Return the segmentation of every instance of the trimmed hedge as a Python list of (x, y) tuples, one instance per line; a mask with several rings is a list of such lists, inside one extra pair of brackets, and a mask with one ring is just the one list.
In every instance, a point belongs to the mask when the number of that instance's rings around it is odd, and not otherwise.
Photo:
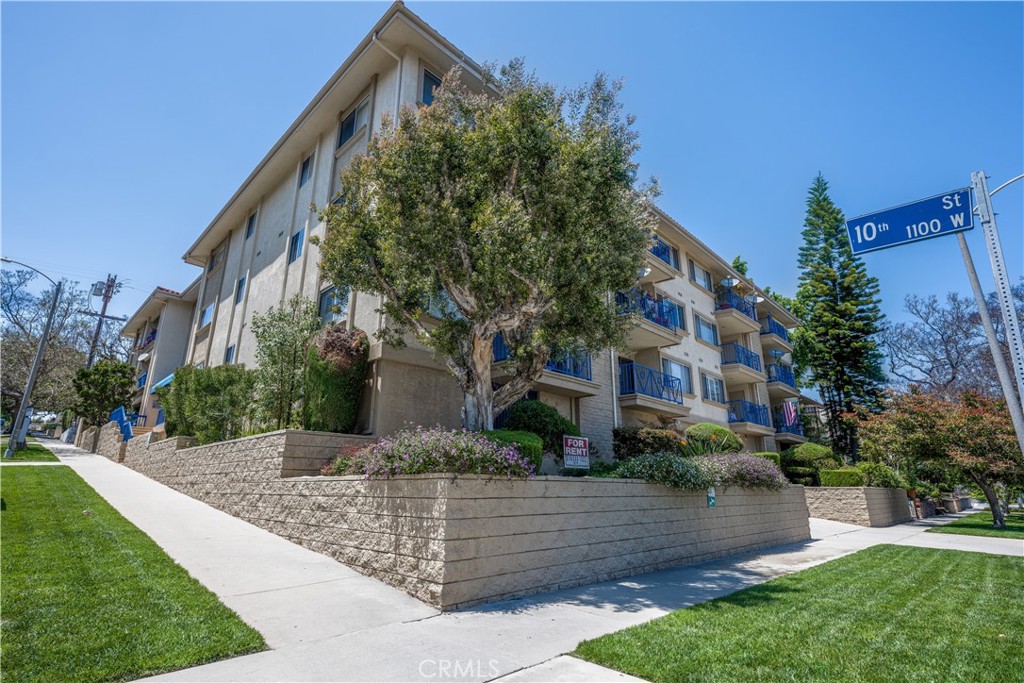
[(684, 454), (690, 456), (696, 456), (715, 453), (732, 453), (740, 451), (743, 447), (743, 441), (731, 430), (716, 423), (704, 422), (689, 426), (685, 431), (685, 443), (683, 447)]
[(613, 429), (613, 453), (616, 460), (626, 460), (630, 458), (653, 453), (669, 453), (679, 450), (681, 437), (675, 430), (643, 426), (626, 426)]
[(791, 465), (805, 467), (811, 467), (818, 471), (842, 466), (841, 460), (828, 448), (822, 445), (808, 442), (787, 450), (782, 455), (782, 463), (787, 466)]
[(867, 476), (858, 470), (854, 469), (843, 469), (839, 470), (822, 470), (819, 474), (822, 487), (856, 487), (865, 486), (867, 482)]
[(905, 488), (905, 484), (897, 473), (890, 467), (882, 463), (868, 462), (861, 462), (855, 467), (866, 476), (867, 486), (887, 488)]
[(775, 452), (755, 452), (750, 455), (761, 457), (772, 461), (775, 465), (781, 469), (781, 461), (780, 454)]
[(537, 400), (527, 400), (514, 403), (508, 410), (508, 417), (505, 423), (505, 429), (531, 432), (541, 437), (545, 451), (554, 453), (559, 456), (563, 456), (563, 446), (562, 439), (563, 435), (582, 436), (579, 428), (569, 420), (562, 416), (555, 408)]
[(504, 429), (480, 432), (492, 441), (500, 445), (513, 445), (517, 447), (522, 456), (532, 464), (535, 472), (539, 472), (543, 458), (544, 445), (540, 436), (531, 432)]

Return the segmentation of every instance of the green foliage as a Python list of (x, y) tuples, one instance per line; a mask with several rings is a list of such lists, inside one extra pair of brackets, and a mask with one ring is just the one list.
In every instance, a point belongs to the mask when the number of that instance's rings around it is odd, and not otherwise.
[(749, 264), (741, 255), (737, 255), (733, 260), (731, 265), (740, 275), (747, 276), (748, 274)]
[(517, 431), (506, 429), (482, 432), (486, 437), (500, 445), (515, 445), (522, 456), (530, 462), (535, 472), (539, 472), (542, 464), (544, 448), (543, 441), (539, 435), (526, 431)]
[(773, 462), (781, 471), (781, 461), (780, 454), (775, 452), (757, 452), (750, 454), (752, 455), (765, 458)]
[(869, 276), (862, 260), (853, 254), (847, 234), (843, 213), (830, 199), (826, 180), (819, 173), (809, 191), (803, 235), (798, 261), (801, 270), (794, 311), (804, 322), (794, 333), (794, 360), (811, 375), (810, 383), (818, 388), (825, 406), (828, 428), (833, 447), (847, 458), (857, 459), (858, 443), (856, 422), (844, 418), (858, 406), (878, 407), (885, 378), (877, 338), (883, 324), (877, 279)]
[[(402, 108), (396, 121), (387, 116), (366, 150), (340, 172), (345, 201), (327, 205), (319, 216), (328, 225), (321, 251), (325, 279), (384, 297), (383, 310), (390, 322), (379, 334), (397, 345), (409, 329), (439, 354), (466, 395), (466, 428), (488, 429), (494, 415), (520, 398), (540, 376), (553, 347), (597, 350), (621, 344), (629, 324), (606, 294), (634, 286), (654, 225), (649, 201), (656, 188), (637, 183), (637, 135), (618, 101), (619, 85), (599, 76), (587, 87), (566, 93), (538, 80), (518, 60), (487, 76), (494, 88), (479, 94), (464, 86), (457, 68), (446, 76), (428, 108)], [(510, 353), (503, 367), (511, 379), (495, 391), (491, 384), (492, 341), (501, 332)]]
[(369, 344), (365, 333), (360, 330), (347, 330), (339, 325), (326, 328), (316, 335), (308, 352), (303, 401), (303, 424), (305, 429), (330, 432), (349, 433), (355, 428), (368, 368)]
[(320, 328), (319, 312), (316, 303), (297, 294), (285, 304), (253, 316), (251, 328), (257, 344), (256, 399), (261, 421), (272, 424), (276, 429), (301, 427), (301, 406), (305, 385), (306, 366), (310, 341)]
[(680, 447), (681, 435), (674, 430), (643, 426), (625, 426), (613, 429), (613, 452), (616, 460), (623, 460), (640, 455), (652, 453), (677, 451)]
[(129, 408), (136, 388), (135, 369), (129, 364), (115, 361), (101, 360), (90, 369), (80, 368), (72, 381), (76, 396), (74, 410), (90, 425), (99, 426), (106, 423), (111, 412), (120, 407)]
[(842, 465), (841, 460), (834, 454), (832, 450), (822, 445), (808, 442), (786, 450), (781, 455), (782, 464), (786, 466), (793, 465), (813, 468), (818, 471), (827, 468), (836, 468)]
[(823, 470), (818, 473), (822, 487), (857, 487), (869, 485), (867, 475), (856, 469), (840, 469), (838, 470)]
[(536, 434), (541, 437), (545, 451), (561, 456), (563, 452), (563, 435), (576, 436), (582, 435), (579, 428), (569, 420), (561, 415), (555, 408), (537, 400), (528, 400), (515, 403), (509, 408), (508, 415), (505, 425), (506, 429), (527, 431)]
[(252, 417), (255, 373), (240, 365), (223, 365), (207, 368), (197, 368), (191, 364), (177, 369), (170, 384), (156, 389), (165, 417), (165, 428), (169, 436), (194, 436), (200, 444), (214, 443), (241, 437), (245, 434)]
[(641, 455), (621, 462), (617, 470), (617, 476), (625, 478), (638, 478), (676, 488), (697, 491), (713, 486), (736, 486), (742, 488), (752, 488), (780, 490), (789, 484), (775, 465), (762, 458), (745, 454), (718, 454), (707, 456), (688, 457), (671, 452)]
[(731, 453), (740, 451), (743, 447), (742, 440), (731, 430), (715, 423), (705, 422), (690, 426), (685, 431), (685, 440), (682, 446), (683, 453), (688, 456), (694, 456), (717, 453)]
[(817, 481), (816, 477), (788, 477), (791, 483), (798, 485), (809, 486), (817, 486)]
[(856, 468), (866, 476), (866, 486), (888, 488), (905, 488), (906, 484), (892, 468), (882, 463), (868, 462), (862, 462), (857, 464)]

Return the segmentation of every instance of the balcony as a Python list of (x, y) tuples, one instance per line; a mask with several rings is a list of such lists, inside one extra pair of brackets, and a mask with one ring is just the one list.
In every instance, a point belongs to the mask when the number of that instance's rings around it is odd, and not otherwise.
[(774, 434), (775, 430), (771, 426), (768, 407), (763, 405), (744, 400), (734, 400), (728, 402), (728, 420), (731, 428), (738, 433), (766, 436)]
[[(555, 349), (547, 363), (543, 374), (535, 386), (539, 389), (570, 396), (592, 396), (598, 392), (599, 386), (592, 381), (592, 360), (590, 354), (583, 351), (568, 351)], [(502, 362), (509, 358), (510, 352), (500, 333), (493, 341), (493, 360), (496, 365), (492, 367), (492, 379), (499, 382), (509, 379)]]
[(775, 406), (773, 410), (773, 420), (775, 425), (776, 437), (776, 441), (784, 443), (790, 443), (797, 444), (807, 442), (798, 412), (794, 412), (792, 418), (792, 424), (786, 424), (785, 412), (782, 406)]
[(736, 342), (732, 342), (722, 345), (722, 372), (728, 385), (757, 383), (765, 381), (766, 377), (762, 370), (762, 362), (760, 356), (752, 350)]
[(783, 363), (772, 363), (767, 365), (767, 387), (770, 397), (777, 400), (799, 396), (799, 392), (796, 386), (795, 376), (791, 366)]
[(731, 288), (724, 288), (716, 291), (716, 304), (715, 317), (721, 333), (725, 336), (743, 334), (759, 331), (760, 326), (754, 304), (739, 295)]
[(759, 319), (761, 329), (760, 331), (762, 347), (766, 350), (777, 349), (787, 353), (792, 351), (792, 344), (789, 338), (788, 330), (769, 314)]
[(674, 252), (672, 247), (665, 241), (654, 235), (652, 244), (647, 255), (645, 272), (640, 279), (641, 284), (653, 284), (673, 279), (677, 276), (678, 262), (678, 252)]
[(658, 348), (678, 344), (686, 333), (684, 320), (680, 316), (682, 307), (674, 302), (666, 299), (659, 299), (640, 289), (634, 289), (627, 292), (616, 293), (616, 306), (623, 315), (634, 315), (637, 319), (637, 324), (630, 333), (626, 343), (629, 348), (636, 349)]
[(148, 378), (148, 370), (139, 376), (137, 380), (136, 391), (142, 390), (145, 386), (146, 382)]
[(690, 409), (684, 405), (682, 382), (678, 377), (671, 376), (649, 367), (633, 363), (624, 363), (619, 365), (619, 402), (622, 409), (633, 410), (668, 417), (682, 417), (688, 414)]

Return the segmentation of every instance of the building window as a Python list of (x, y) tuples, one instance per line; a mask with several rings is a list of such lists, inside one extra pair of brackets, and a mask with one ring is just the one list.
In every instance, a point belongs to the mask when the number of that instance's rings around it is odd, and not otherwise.
[(692, 377), (691, 366), (668, 359), (662, 359), (662, 370), (664, 374), (680, 379), (683, 393), (693, 394)]
[(202, 329), (209, 325), (212, 321), (214, 311), (215, 303), (212, 303), (205, 307), (202, 311), (200, 319), (199, 328)]
[(691, 258), (688, 261), (690, 279), (709, 291), (714, 291), (714, 286), (713, 279), (711, 273), (695, 263)]
[(722, 380), (718, 378), (708, 376), (702, 372), (701, 376), (703, 388), (703, 399), (720, 403), (727, 403), (726, 398), (724, 384)]
[(313, 170), (313, 154), (311, 154), (303, 160), (300, 171), (299, 183), (299, 187), (304, 186), (311, 178)]
[(246, 277), (242, 277), (237, 281), (235, 296), (234, 300), (236, 305), (240, 303), (243, 299), (245, 290), (246, 282)]
[(686, 330), (687, 328), (685, 314), (685, 306), (663, 295), (658, 294), (658, 300), (664, 303), (664, 305), (676, 309), (676, 314), (674, 322), (679, 329)]
[(425, 69), (423, 72), (423, 84), (421, 96), (421, 102), (426, 105), (432, 104), (434, 97), (434, 90), (441, 85), (441, 79)]
[(703, 341), (715, 345), (719, 345), (719, 339), (717, 326), (698, 314), (694, 312), (695, 332), (697, 337)]
[(205, 363), (203, 362), (201, 362), (195, 365), (196, 369), (204, 369), (205, 367)]
[(346, 287), (339, 290), (337, 287), (333, 286), (320, 293), (319, 300), (319, 313), (322, 323), (326, 325), (333, 324), (346, 320), (347, 316), (348, 302), (348, 288)]
[(369, 109), (369, 98), (366, 98), (355, 107), (342, 121), (340, 126), (337, 147), (340, 148), (368, 123)]
[(292, 263), (302, 255), (304, 236), (304, 229), (301, 230), (292, 235), (289, 242), (288, 263)]
[(226, 249), (226, 247), (221, 247), (213, 252), (207, 269), (208, 273), (212, 272), (223, 262)]
[(231, 364), (234, 362), (235, 350), (235, 345), (233, 344), (228, 346), (225, 352), (224, 359), (224, 364)]
[(254, 233), (256, 221), (256, 214), (254, 211), (249, 217), (246, 224), (245, 233), (245, 239), (251, 238)]

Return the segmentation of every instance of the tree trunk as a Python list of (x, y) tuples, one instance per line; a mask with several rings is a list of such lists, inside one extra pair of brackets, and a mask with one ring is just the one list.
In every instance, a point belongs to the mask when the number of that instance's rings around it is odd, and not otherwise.
[(493, 403), (494, 393), (491, 377), (491, 370), (493, 354), (493, 340), (474, 332), (471, 343), (472, 345), (465, 389), (463, 413), (463, 424), (466, 429), (471, 431), (492, 430), (494, 425)]
[(998, 496), (993, 486), (982, 478), (972, 474), (971, 477), (984, 493), (990, 508), (993, 518), (993, 528), (1000, 529), (1006, 529), (1005, 517), (1002, 510)]

